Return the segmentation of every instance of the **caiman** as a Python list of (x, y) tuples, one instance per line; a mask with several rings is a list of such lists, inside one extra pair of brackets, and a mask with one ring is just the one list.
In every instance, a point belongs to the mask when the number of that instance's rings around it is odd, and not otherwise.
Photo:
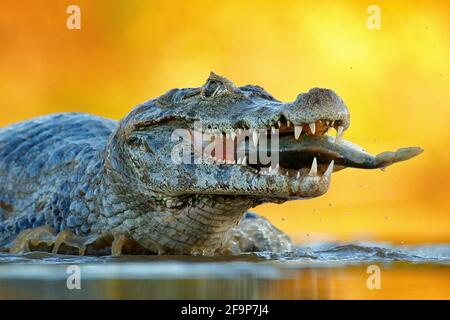
[[(332, 173), (350, 167), (367, 169), (382, 168), (417, 155), (423, 150), (417, 147), (405, 148), (373, 156), (356, 145), (341, 139), (351, 123), (349, 111), (340, 97), (333, 90), (318, 88), (299, 94), (295, 101), (284, 104), (259, 86), (249, 85), (238, 87), (224, 77), (211, 73), (205, 84), (196, 88), (173, 89), (159, 97), (139, 105), (119, 122), (83, 113), (63, 113), (43, 116), (0, 129), (0, 247), (5, 251), (20, 253), (36, 250), (44, 250), (56, 253), (98, 255), (143, 254), (179, 254), (198, 255), (235, 254), (258, 251), (283, 252), (293, 250), (289, 237), (265, 219), (247, 210), (263, 203), (277, 203), (320, 196), (328, 190)], [(266, 154), (269, 161), (264, 162), (261, 154)], [(336, 137), (329, 135), (331, 130), (336, 130)]]

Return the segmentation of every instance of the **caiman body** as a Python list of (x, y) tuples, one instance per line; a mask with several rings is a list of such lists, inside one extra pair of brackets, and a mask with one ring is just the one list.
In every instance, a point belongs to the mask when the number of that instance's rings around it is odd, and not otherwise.
[[(162, 96), (139, 105), (120, 122), (80, 113), (67, 113), (45, 116), (0, 129), (0, 247), (13, 252), (25, 252), (31, 250), (50, 250), (61, 253), (72, 253), (74, 248), (81, 254), (155, 253), (160, 254), (195, 254), (238, 253), (248, 251), (288, 251), (292, 249), (289, 238), (263, 218), (246, 212), (251, 208), (266, 202), (281, 203), (285, 201), (319, 196), (327, 191), (332, 172), (348, 167), (379, 168), (408, 159), (422, 151), (418, 148), (401, 149), (396, 153), (385, 153), (375, 157), (340, 139), (350, 123), (347, 107), (332, 90), (314, 88), (290, 103), (282, 103), (258, 86), (237, 87), (225, 78), (212, 74), (201, 88), (173, 89)], [(188, 143), (192, 142), (192, 163), (176, 163), (173, 152), (180, 143), (173, 135), (179, 129), (184, 130)], [(252, 149), (260, 151), (264, 148), (279, 153), (279, 163), (265, 165), (258, 159), (250, 161)], [(261, 136), (279, 137), (279, 145), (263, 146)], [(202, 149), (206, 141), (215, 141), (216, 151), (208, 154)], [(229, 142), (235, 149), (231, 152), (218, 152), (218, 146)], [(199, 143), (193, 124), (199, 121), (203, 124)], [(333, 127), (337, 132), (337, 141), (324, 134)]]

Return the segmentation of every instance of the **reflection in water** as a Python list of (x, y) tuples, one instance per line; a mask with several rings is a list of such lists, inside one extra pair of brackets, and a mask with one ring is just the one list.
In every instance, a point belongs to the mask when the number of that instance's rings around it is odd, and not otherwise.
[[(270, 254), (252, 254), (235, 257), (140, 256), (108, 257), (82, 257), (53, 255), (48, 253), (34, 252), (24, 255), (0, 254), (0, 298), (52, 298), (75, 299), (79, 298), (126, 299), (382, 299), (404, 298), (425, 299), (431, 298), (450, 299), (450, 246), (402, 247), (402, 251), (393, 247), (346, 245), (322, 245), (307, 249), (298, 249), (293, 253), (281, 256)], [(66, 286), (66, 267), (72, 264), (79, 264), (81, 269), (81, 290), (68, 290)], [(369, 290), (366, 285), (368, 275), (365, 268), (376, 263), (381, 269), (381, 290)]]

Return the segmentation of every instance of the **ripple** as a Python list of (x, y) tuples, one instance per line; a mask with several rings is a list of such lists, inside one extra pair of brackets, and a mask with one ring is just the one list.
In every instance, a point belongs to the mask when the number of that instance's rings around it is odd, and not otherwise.
[(384, 262), (394, 261), (442, 263), (450, 262), (450, 245), (444, 244), (438, 245), (402, 246), (395, 246), (387, 244), (373, 244), (369, 243), (359, 244), (347, 244), (324, 243), (313, 245), (296, 247), (292, 252), (282, 253), (262, 252), (245, 254), (237, 256), (196, 257), (190, 256), (122, 256), (118, 257), (104, 256), (100, 257), (86, 256), (61, 255), (43, 252), (31, 252), (24, 254), (18, 254), (0, 253), (0, 264), (97, 264), (122, 263), (131, 262), (135, 263), (146, 262), (218, 262), (247, 262), (280, 261), (313, 262), (371, 262), (375, 261)]
[(290, 261), (300, 261), (345, 262), (372, 262), (376, 261), (383, 262), (395, 261), (418, 262), (450, 262), (450, 245), (444, 245), (403, 246), (399, 247), (384, 244), (380, 245), (368, 244), (319, 244), (309, 247), (296, 247), (293, 252), (282, 254), (266, 252), (257, 253), (257, 255), (273, 260)]

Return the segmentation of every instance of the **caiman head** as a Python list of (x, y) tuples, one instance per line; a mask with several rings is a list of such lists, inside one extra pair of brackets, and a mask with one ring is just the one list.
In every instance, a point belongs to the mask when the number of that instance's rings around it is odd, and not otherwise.
[[(211, 199), (219, 197), (252, 199), (254, 204), (320, 196), (328, 190), (333, 172), (348, 167), (353, 167), (369, 169), (386, 167), (396, 162), (408, 159), (420, 153), (421, 148), (407, 148), (372, 156), (359, 147), (342, 139), (344, 133), (350, 126), (350, 113), (342, 100), (333, 90), (315, 88), (306, 93), (299, 94), (295, 101), (287, 103), (279, 101), (259, 86), (247, 85), (239, 88), (226, 78), (211, 73), (205, 84), (197, 88), (174, 89), (159, 97), (139, 105), (123, 120), (110, 142), (108, 153), (108, 166), (117, 181), (123, 181), (122, 185), (133, 185), (133, 192), (143, 198), (158, 196), (175, 199), (207, 194)], [(335, 137), (327, 134), (332, 131), (336, 131)]]

